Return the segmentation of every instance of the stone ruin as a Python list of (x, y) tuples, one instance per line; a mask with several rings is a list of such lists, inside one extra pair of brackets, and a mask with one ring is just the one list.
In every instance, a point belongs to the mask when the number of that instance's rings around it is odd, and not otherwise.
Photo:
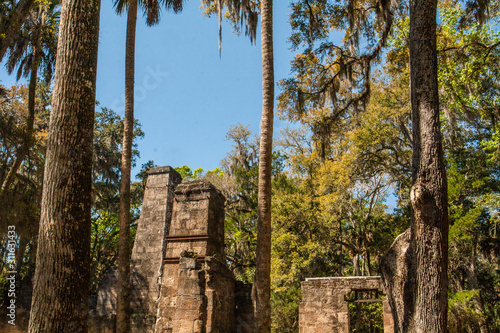
[[(225, 198), (215, 187), (206, 182), (196, 181), (181, 184), (181, 177), (172, 167), (157, 167), (149, 170), (141, 215), (138, 226), (131, 259), (131, 292), (132, 332), (191, 333), (201, 333), (250, 332), (254, 329), (252, 325), (253, 311), (251, 300), (251, 286), (237, 281), (225, 263), (224, 248), (224, 208)], [(91, 332), (113, 332), (115, 328), (116, 306), (116, 286), (117, 274), (116, 270), (109, 270), (99, 290), (95, 312), (91, 317), (89, 326)]]
[[(132, 332), (191, 333), (244, 333), (253, 331), (253, 311), (251, 299), (251, 286), (236, 281), (232, 273), (227, 267), (224, 254), (224, 197), (215, 187), (206, 182), (196, 181), (181, 184), (181, 176), (172, 167), (157, 167), (149, 170), (141, 215), (138, 226), (131, 259), (131, 288)], [(387, 300), (349, 300), (353, 292), (374, 291), (379, 294), (384, 294), (384, 288), (380, 277), (353, 277), (345, 278), (332, 277), (328, 278), (310, 278), (302, 283), (302, 301), (299, 308), (299, 333), (315, 333), (328, 332), (351, 333), (348, 302), (383, 302), (384, 333), (394, 333), (394, 322)], [(90, 316), (89, 332), (103, 333), (115, 331), (117, 270), (109, 270), (99, 289), (96, 308)]]
[(376, 276), (372, 277), (343, 277), (309, 278), (301, 283), (302, 295), (302, 301), (299, 306), (299, 333), (320, 333), (324, 332), (347, 333), (351, 332), (351, 326), (349, 312), (349, 302), (361, 303), (378, 302), (382, 302), (383, 306), (383, 317), (384, 333), (394, 333), (394, 323), (389, 302), (385, 299), (355, 299), (352, 295), (353, 293), (370, 292), (381, 295), (385, 293), (381, 277)]

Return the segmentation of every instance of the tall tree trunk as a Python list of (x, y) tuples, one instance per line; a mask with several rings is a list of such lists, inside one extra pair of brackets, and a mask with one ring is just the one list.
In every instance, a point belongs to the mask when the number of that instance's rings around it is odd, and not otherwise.
[(137, 0), (130, 0), (128, 4), (128, 12), (126, 41), (125, 86), (125, 108), (124, 131), (122, 149), (121, 174), (120, 195), (120, 223), (119, 242), (118, 265), (117, 326), (117, 333), (126, 333), (130, 332), (130, 205), (131, 158), (132, 152), (133, 131), (134, 123), (134, 91), (135, 41), (137, 14)]
[(36, 96), (37, 78), (39, 60), (40, 56), (38, 54), (36, 46), (33, 53), (33, 63), (30, 74), (30, 78), (28, 90), (28, 113), (26, 134), (22, 144), (22, 146), (13, 164), (4, 180), (0, 189), (0, 199), (5, 195), (7, 190), (14, 179), (18, 171), (29, 152), (29, 150), (33, 144), (34, 136), (35, 101)]
[(261, 124), (259, 167), (258, 208), (257, 243), (256, 264), (256, 269), (252, 293), (254, 309), (254, 316), (255, 332), (262, 333), (270, 332), (271, 326), (270, 287), (271, 245), (271, 182), (272, 160), (273, 119), (274, 97), (273, 22), (272, 24), (273, 0), (261, 0), (261, 23), (262, 64), (263, 86), (263, 106)]
[(447, 325), (447, 298), (448, 282), (447, 275), (448, 253), (448, 227), (447, 180), (443, 154), (439, 115), (439, 101), (437, 75), (436, 22), (437, 0), (412, 0), (410, 4), (410, 60), (411, 82), (411, 98), (413, 137), (412, 178), (413, 185), (411, 191), (412, 218), (410, 244), (408, 251), (409, 272), (412, 276), (405, 285), (405, 302), (410, 304), (409, 311), (404, 315), (402, 332), (428, 332), (445, 333)]
[(94, 117), (100, 0), (65, 0), (62, 4), (53, 98), (49, 129), (44, 176), (35, 278), (29, 326), (29, 332), (86, 332), (87, 328), (90, 257), (91, 193), (92, 149)]
[(413, 136), (412, 177), (413, 184), (410, 195), (412, 210), (412, 221), (410, 231), (397, 238), (391, 248), (381, 260), (381, 268), (395, 320), (396, 332), (409, 332), (422, 333), (426, 332), (445, 333), (447, 324), (447, 301), (448, 281), (447, 276), (448, 254), (448, 225), (447, 182), (440, 129), (437, 73), (436, 20), (437, 0), (412, 0), (410, 4), (410, 50), (411, 96)]
[(35, 3), (35, 0), (20, 0), (12, 11), (7, 16), (5, 20), (0, 27), (0, 62), (2, 59), (9, 46), (13, 41), (17, 35)]

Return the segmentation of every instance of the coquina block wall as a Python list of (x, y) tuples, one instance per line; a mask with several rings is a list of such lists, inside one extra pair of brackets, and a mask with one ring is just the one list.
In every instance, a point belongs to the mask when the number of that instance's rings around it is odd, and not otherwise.
[(166, 248), (164, 260), (162, 285), (158, 306), (156, 332), (235, 332), (235, 281), (231, 273), (224, 263), (224, 197), (215, 187), (208, 183), (199, 181), (179, 185), (175, 192), (172, 221), (169, 233), (166, 239)]
[(153, 330), (157, 308), (157, 302), (160, 292), (163, 267), (163, 255), (166, 245), (165, 239), (169, 232), (172, 214), (175, 191), (182, 180), (181, 176), (172, 167), (154, 167), (148, 172), (148, 176), (140, 219), (138, 225), (131, 260), (131, 297), (132, 323), (135, 328), (149, 331)]
[[(350, 333), (349, 310), (347, 298), (352, 291), (376, 291), (381, 294), (385, 294), (381, 277), (376, 276), (374, 277), (339, 277), (317, 278), (310, 278), (301, 283), (302, 295), (302, 301), (299, 307), (299, 333), (321, 333), (325, 332), (340, 333)], [(383, 300), (383, 311), (384, 333), (394, 333), (394, 323), (393, 318), (389, 304), (387, 300)]]
[[(132, 332), (191, 333), (228, 333), (233, 332), (244, 333), (253, 331), (253, 310), (250, 296), (251, 286), (236, 281), (232, 273), (227, 267), (224, 254), (224, 197), (213, 185), (200, 181), (181, 183), (181, 176), (172, 167), (160, 167), (149, 170), (141, 215), (138, 225), (131, 261), (131, 284)], [(115, 326), (114, 319), (116, 312), (116, 270), (110, 270), (99, 291), (95, 316), (91, 316), (90, 325), (90, 332), (113, 332)]]
[[(153, 332), (157, 308), (156, 304), (158, 299), (161, 285), (161, 277), (163, 266), (163, 255), (165, 248), (165, 238), (168, 234), (170, 226), (175, 189), (182, 180), (181, 175), (170, 166), (151, 168), (148, 173), (142, 208), (131, 257), (131, 312), (132, 329), (136, 332)], [(116, 293), (117, 273), (116, 268), (111, 268), (107, 273), (100, 286), (98, 293), (95, 317), (91, 315), (90, 329), (96, 332), (113, 332), (115, 328), (116, 304), (117, 297)]]

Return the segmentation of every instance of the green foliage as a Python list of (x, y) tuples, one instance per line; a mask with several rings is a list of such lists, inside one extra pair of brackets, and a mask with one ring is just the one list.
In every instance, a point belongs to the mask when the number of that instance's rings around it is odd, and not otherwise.
[(176, 167), (174, 168), (181, 176), (183, 180), (187, 180), (192, 178), (193, 177), (193, 173), (189, 167), (185, 165), (181, 166), (183, 167)]
[(177, 167), (173, 168), (182, 176), (183, 181), (187, 181), (208, 178), (213, 178), (222, 177), (224, 173), (221, 169), (217, 168), (213, 170), (209, 170), (205, 173), (203, 169), (202, 168), (198, 168), (193, 171), (186, 165), (181, 166), (183, 167)]
[(439, 65), (439, 79), (442, 87), (441, 96), (444, 138), (448, 168), (448, 190), (450, 220), (449, 243), (449, 271), (450, 289), (449, 312), (449, 328), (451, 332), (460, 332), (464, 330), (478, 330), (480, 326), (488, 326), (492, 329), (498, 328), (498, 295), (491, 292), (499, 287), (497, 277), (498, 262), (495, 256), (500, 248), (494, 231), (497, 221), (500, 171), (496, 162), (497, 148), (496, 124), (498, 116), (499, 98), (499, 73), (498, 61), (500, 56), (498, 27), (498, 15), (493, 12), (489, 19), (482, 23), (464, 20), (468, 14), (456, 3), (448, 1), (441, 4), (440, 15), (442, 21), (438, 36), (438, 41), (440, 48)]
[[(183, 7), (183, 0), (165, 0), (161, 1), (155, 0), (150, 1), (138, 1), (139, 7), (143, 10), (144, 16), (146, 19), (146, 25), (151, 26), (158, 24), (160, 20), (161, 10), (161, 6), (164, 6), (165, 9), (173, 11), (174, 13), (178, 13), (182, 11)], [(113, 0), (113, 4), (117, 13), (120, 15), (123, 14), (128, 7), (128, 0)]]
[[(47, 123), (46, 110), (50, 103), (51, 92), (42, 85), (42, 89), (38, 89), (35, 101), (35, 118), (33, 143), (25, 160), (16, 176), (12, 185), (7, 190), (2, 199), (2, 204), (0, 208), (0, 231), (5, 234), (8, 225), (15, 225), (18, 233), (30, 238), (38, 232), (39, 208), (41, 196), (41, 185), (43, 178), (43, 170), (45, 147), (47, 135)], [(2, 183), (15, 161), (18, 153), (26, 138), (32, 135), (27, 131), (28, 107), (28, 90), (26, 86), (16, 85), (6, 90), (7, 94), (0, 99), (0, 179)]]
[(350, 332), (359, 332), (376, 333), (380, 333), (384, 332), (383, 317), (383, 309), (381, 301), (380, 303), (349, 303), (350, 327)]
[[(124, 120), (112, 110), (103, 107), (100, 111), (96, 112), (94, 130), (93, 181), (93, 193), (91, 240), (91, 293), (95, 293), (108, 268), (116, 264), (118, 247), (119, 217), (120, 202), (119, 197), (121, 160)], [(143, 165), (142, 169), (138, 175), (139, 182), (132, 183), (131, 188), (131, 242), (133, 243), (144, 192), (147, 170), (155, 164), (151, 161)], [(136, 139), (144, 137), (139, 121), (135, 120), (134, 125), (134, 139), (132, 153), (132, 165), (135, 165), (135, 161), (139, 156)]]
[(271, 294), (272, 314), (272, 331), (274, 332), (293, 333), (298, 331), (298, 316), (299, 304), (301, 300), (301, 292), (299, 284), (294, 284), (285, 289), (277, 290), (273, 289)]
[(53, 0), (51, 1), (37, 1), (30, 14), (20, 30), (15, 37), (13, 43), (9, 46), (6, 64), (7, 71), (12, 74), (17, 66), (17, 71), (16, 76), (18, 81), (22, 77), (28, 77), (32, 70), (36, 71), (40, 68), (43, 72), (44, 81), (49, 84), (52, 78), (55, 66), (55, 62), (57, 45), (61, 0)]
[[(292, 7), (292, 42), (295, 47), (304, 47), (304, 51), (296, 56), (292, 64), (293, 78), (281, 82), (283, 91), (279, 98), (280, 117), (303, 124), (301, 128), (286, 131), (280, 141), (285, 163), (284, 179), (273, 190), (273, 292), (278, 295), (288, 288), (298, 288), (300, 280), (307, 276), (362, 274), (375, 274), (378, 267), (374, 257), (384, 252), (398, 234), (408, 227), (410, 214), (409, 195), (411, 170), (412, 126), (410, 117), (409, 62), (408, 44), (409, 24), (404, 3), (394, 13), (394, 29), (388, 39), (386, 60), (369, 79), (370, 100), (358, 99), (366, 87), (363, 69), (353, 62), (350, 68), (341, 58), (350, 52), (354, 62), (361, 49), (346, 50), (345, 45), (354, 38), (354, 33), (347, 28), (343, 46), (328, 45), (333, 27), (342, 29), (351, 25), (342, 14), (346, 12), (343, 2), (315, 1), (296, 1)], [(499, 143), (497, 131), (499, 85), (498, 66), (499, 47), (497, 14), (494, 10), (481, 24), (464, 18), (469, 14), (455, 1), (443, 1), (440, 5), (440, 16), (438, 34), (440, 92), (444, 141), (448, 172), (450, 211), (450, 296), (469, 290), (479, 290), (471, 306), (479, 315), (468, 321), (472, 329), (484, 324), (492, 325), (498, 321), (498, 295), (488, 290), (498, 290), (497, 272), (499, 261), (494, 257), (500, 253), (496, 234), (498, 219), (499, 172), (497, 160)], [(274, 308), (274, 331), (281, 331), (294, 322), (291, 312), (282, 311), (283, 303), (297, 301), (283, 293), (272, 301), (278, 305)], [(398, 207), (392, 214), (388, 214), (384, 201), (388, 190), (397, 193)], [(456, 311), (454, 321), (466, 313)], [(369, 35), (365, 35), (367, 48), (370, 52)], [(359, 32), (366, 28), (359, 25)]]
[(252, 282), (255, 269), (256, 234), (257, 212), (258, 165), (258, 142), (247, 126), (238, 125), (230, 128), (225, 137), (233, 142), (233, 150), (227, 154), (221, 163), (222, 170), (227, 180), (223, 192), (227, 199), (225, 224), (226, 228), (226, 255), (232, 269), (238, 279), (247, 283)]
[(388, 168), (377, 159), (371, 162), (367, 161), (367, 157), (373, 158), (377, 150), (370, 154), (365, 153), (382, 142), (375, 139), (379, 136), (389, 141), (390, 135), (379, 129), (371, 130), (370, 126), (383, 126), (383, 123), (365, 121), (370, 117), (391, 117), (379, 107), (377, 116), (367, 111), (365, 120), (360, 114), (359, 126), (354, 126), (352, 132), (334, 133), (330, 136), (335, 150), (329, 151), (324, 163), (317, 152), (307, 128), (287, 129), (280, 140), (279, 163), (282, 167), (280, 176), (276, 177), (273, 184), (272, 282), (273, 294), (273, 330), (277, 332), (299, 329), (297, 313), (299, 298), (288, 290), (299, 290), (301, 281), (308, 277), (360, 275), (376, 274), (377, 265), (375, 258), (385, 251), (395, 237), (406, 228), (408, 221), (404, 219), (396, 219), (385, 211), (384, 199), (389, 183)]
[[(297, 0), (292, 2), (290, 20), (293, 32), (290, 38), (293, 49), (303, 51), (296, 55), (291, 65), (291, 71), (295, 76), (280, 81), (281, 92), (278, 98), (278, 114), (284, 119), (300, 122), (307, 125), (313, 134), (313, 141), (320, 146), (319, 156), (324, 160), (331, 141), (330, 133), (344, 127), (342, 123), (352, 115), (364, 109), (371, 94), (371, 84), (372, 66), (377, 63), (382, 49), (388, 38), (397, 4), (392, 2), (374, 0), (366, 1)], [(343, 35), (341, 40), (336, 36)]]
[(448, 310), (449, 315), (448, 326), (450, 333), (461, 332), (463, 327), (470, 327), (479, 328), (477, 324), (479, 321), (484, 320), (484, 316), (478, 310), (474, 300), (479, 297), (479, 290), (469, 290), (467, 291), (457, 292), (449, 299)]
[(239, 35), (243, 26), (245, 26), (245, 35), (250, 38), (251, 43), (255, 43), (257, 31), (258, 17), (260, 10), (260, 0), (203, 0), (202, 1), (201, 7), (205, 15), (210, 16), (215, 14), (218, 16), (219, 26), (219, 52), (221, 52), (222, 36), (222, 18), (224, 17), (229, 20), (233, 28), (233, 32)]
[[(409, 191), (411, 184), (412, 125), (410, 117), (409, 60), (408, 43), (409, 29), (406, 2), (368, 1), (294, 0), (291, 4), (292, 47), (297, 53), (291, 65), (292, 77), (281, 81), (278, 112), (281, 118), (299, 124), (284, 130), (273, 151), (272, 186), (272, 296), (273, 332), (296, 332), (298, 328), (298, 309), (301, 296), (299, 283), (308, 277), (361, 275), (378, 275), (378, 258), (410, 223)], [(441, 120), (447, 171), (450, 222), (449, 239), (449, 332), (475, 332), (485, 325), (493, 332), (500, 331), (500, 241), (498, 235), (500, 216), (500, 126), (498, 122), (500, 106), (500, 44), (498, 4), (492, 3), (487, 17), (482, 10), (453, 0), (442, 0), (439, 6), (438, 48)], [(215, 185), (226, 196), (226, 261), (239, 280), (252, 283), (255, 266), (259, 143), (247, 126), (237, 125), (228, 129), (227, 138), (233, 145), (219, 167), (208, 171), (183, 166), (175, 168), (185, 181), (203, 179)], [(117, 253), (120, 167), (123, 119), (111, 110), (103, 108), (96, 112), (92, 204), (92, 292), (96, 291), (106, 269), (115, 264)], [(34, 269), (34, 240), (37, 233), (51, 94), (50, 85), (41, 83), (37, 88), (34, 138), (27, 157), (0, 207), (0, 230), (13, 223), (21, 236), (29, 240), (20, 277), (30, 276)], [(5, 178), (28, 134), (26, 128), (28, 91), (23, 85), (8, 88), (0, 87), (0, 181)], [(57, 11), (43, 22), (34, 14), (11, 49), (8, 67), (22, 75), (28, 74), (33, 64), (33, 47), (41, 42), (45, 53), (40, 64), (51, 64), (49, 55), (58, 32)], [(253, 39), (259, 1), (222, 1), (219, 9), (216, 1), (203, 1), (207, 15), (224, 12), (239, 33), (243, 23)], [(380, 311), (380, 305), (350, 303), (351, 323), (357, 322), (359, 330), (380, 331), (382, 323), (372, 315)], [(132, 236), (140, 213), (148, 170), (156, 165), (150, 160), (142, 168), (132, 186)], [(157, 22), (160, 1), (143, 3), (149, 24)], [(386, 201), (393, 192), (397, 198), (397, 208), (390, 212)], [(175, 11), (182, 9), (182, 0), (163, 3)], [(134, 135), (138, 139), (144, 135), (136, 121)], [(0, 12), (11, 7), (9, 2), (0, 0)], [(38, 2), (45, 10), (59, 2)], [(132, 156), (137, 160), (139, 153), (135, 143)], [(338, 30), (344, 33), (342, 41), (335, 37)], [(119, 8), (125, 9), (126, 1), (118, 1)], [(0, 245), (0, 253), (5, 256), (5, 245)], [(51, 74), (50, 65), (45, 72)]]
[[(447, 166), (450, 223), (449, 238), (450, 323), (449, 328), (452, 332), (474, 331), (485, 325), (493, 329), (498, 321), (498, 298), (490, 292), (499, 288), (493, 277), (486, 280), (486, 276), (496, 276), (498, 261), (494, 258), (498, 250), (498, 241), (491, 231), (496, 226), (499, 188), (499, 170), (495, 158), (497, 148), (495, 132), (498, 114), (499, 78), (498, 64), (499, 56), (498, 14), (492, 9), (490, 18), (480, 23), (466, 18), (470, 15), (458, 1), (441, 1), (439, 10), (438, 49), (441, 117), (444, 147)], [(396, 30), (391, 40), (386, 69), (392, 78), (399, 76), (404, 79), (408, 76), (408, 19), (402, 18), (395, 22)]]
[[(121, 159), (121, 147), (123, 131), (123, 119), (107, 108), (102, 108), (96, 114), (94, 133), (93, 179), (92, 204), (91, 283), (92, 292), (95, 292), (106, 270), (115, 263), (117, 248), (119, 201), (118, 197)], [(2, 201), (0, 217), (0, 229), (5, 237), (7, 225), (15, 225), (17, 234), (29, 240), (20, 277), (32, 276), (34, 271), (35, 254), (34, 252), (39, 219), (45, 149), (50, 109), (51, 91), (48, 85), (38, 84), (35, 111), (35, 140), (13, 183)], [(0, 100), (0, 181), (4, 179), (9, 169), (14, 161), (26, 134), (26, 120), (28, 112), (28, 89), (24, 86), (12, 86)], [(132, 236), (135, 231), (134, 227), (140, 211), (145, 184), (145, 170), (139, 174), (144, 178), (132, 185)], [(137, 121), (134, 132), (135, 138), (140, 138), (144, 135)], [(136, 142), (134, 143), (133, 158), (137, 159), (139, 155)], [(2, 258), (5, 254), (4, 246), (0, 247)], [(152, 167), (152, 161), (142, 167), (147, 168)]]

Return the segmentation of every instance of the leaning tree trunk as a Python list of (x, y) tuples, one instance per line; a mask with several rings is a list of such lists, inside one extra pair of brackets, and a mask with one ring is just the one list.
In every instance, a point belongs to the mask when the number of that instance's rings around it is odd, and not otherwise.
[(273, 35), (272, 18), (273, 4), (272, 0), (261, 0), (261, 16), (262, 24), (261, 31), (263, 90), (263, 106), (261, 124), (259, 167), (258, 208), (257, 243), (256, 264), (256, 269), (252, 293), (254, 309), (254, 316), (255, 332), (262, 333), (270, 332), (271, 326), (270, 287), (271, 245), (271, 182), (272, 160), (273, 117), (274, 97), (274, 75), (273, 52)]
[(126, 333), (130, 332), (130, 205), (131, 164), (134, 118), (134, 91), (135, 41), (137, 14), (137, 0), (130, 0), (128, 4), (127, 32), (126, 39), (125, 100), (125, 108), (124, 131), (122, 147), (121, 175), (120, 196), (120, 223), (119, 242), (118, 265), (118, 273), (117, 318), (117, 333)]
[[(399, 332), (429, 332), (442, 333), (446, 332), (447, 318), (447, 302), (448, 224), (447, 191), (447, 180), (444, 161), (440, 128), (437, 71), (436, 30), (436, 20), (437, 0), (412, 0), (410, 4), (410, 57), (412, 124), (413, 128), (412, 187), (411, 191), (412, 219), (409, 246), (400, 263), (405, 263), (407, 268), (400, 271), (407, 273), (405, 282), (399, 285), (399, 293), (390, 296), (403, 301), (404, 311), (393, 309), (394, 312), (400, 312), (397, 319)], [(393, 275), (384, 277), (387, 285), (391, 280), (401, 278)]]
[(64, 0), (62, 6), (53, 97), (46, 156), (40, 225), (39, 229), (35, 279), (29, 326), (29, 332), (86, 332), (87, 328), (90, 257), (91, 193), (92, 149), (94, 117), (100, 1), (96, 0)]

